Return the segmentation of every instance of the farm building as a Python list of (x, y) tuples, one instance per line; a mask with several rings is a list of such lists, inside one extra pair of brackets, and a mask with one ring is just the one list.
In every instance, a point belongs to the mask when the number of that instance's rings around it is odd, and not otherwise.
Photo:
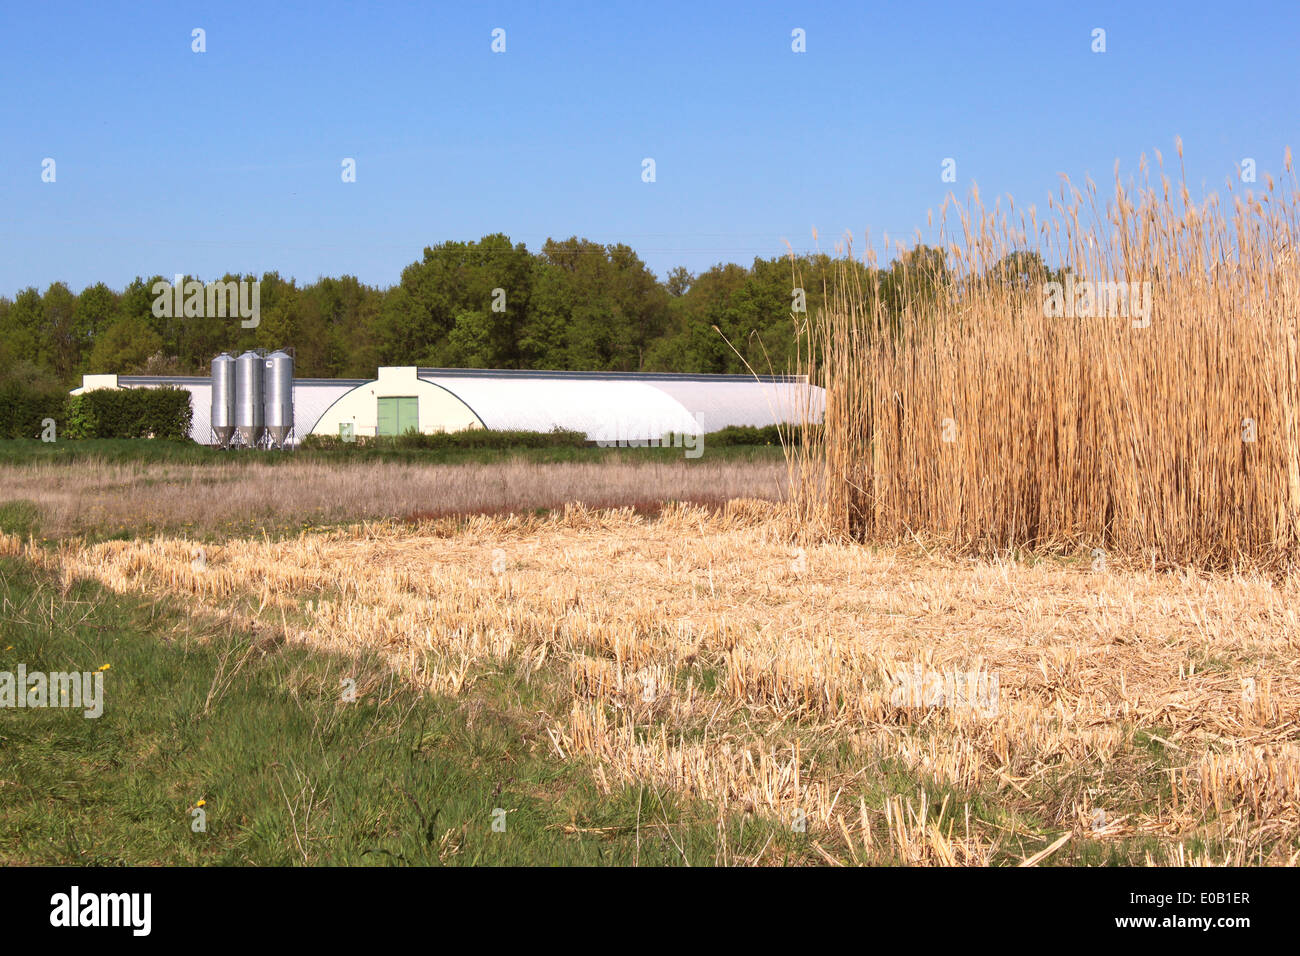
[[(412, 429), (429, 433), (474, 429), (548, 431), (556, 428), (583, 432), (592, 442), (639, 443), (658, 439), (666, 433), (704, 434), (729, 426), (761, 426), (821, 420), (825, 390), (809, 384), (805, 376), (777, 376), (539, 371), (380, 367), (375, 380), (293, 378), (291, 359), (279, 351), (270, 357), (248, 352), (237, 360), (225, 355), (213, 361), (213, 376), (87, 375), (73, 394), (104, 388), (179, 387), (190, 391), (193, 414), (191, 437), (202, 444), (223, 444), (236, 430), (234, 420), (244, 413), (246, 395), (263, 395), (260, 367), (247, 386), (234, 378), (236, 361), (271, 369), (277, 356), (288, 359), (288, 375), (280, 402), (291, 393), (291, 407), (284, 405), (282, 420), (293, 427), (283, 443), (291, 445), (307, 435), (357, 436), (397, 435)], [(248, 413), (249, 434), (257, 434), (272, 424), (257, 401), (256, 415)], [(267, 416), (275, 416), (270, 401), (272, 371), (266, 371)], [(243, 404), (236, 407), (234, 392)]]

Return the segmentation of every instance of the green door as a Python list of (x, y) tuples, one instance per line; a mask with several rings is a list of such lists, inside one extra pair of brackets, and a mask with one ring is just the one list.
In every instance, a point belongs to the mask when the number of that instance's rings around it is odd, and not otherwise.
[(380, 397), (378, 401), (377, 432), (379, 436), (397, 436), (409, 430), (419, 430), (418, 397)]

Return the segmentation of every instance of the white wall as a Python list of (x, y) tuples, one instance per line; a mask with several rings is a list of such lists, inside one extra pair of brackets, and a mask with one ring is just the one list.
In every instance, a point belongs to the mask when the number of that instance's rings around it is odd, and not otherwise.
[(424, 433), (461, 430), (469, 428), (483, 427), (483, 423), (465, 403), (445, 389), (418, 378), (416, 367), (380, 367), (376, 381), (353, 389), (333, 404), (317, 421), (311, 433), (338, 437), (341, 422), (352, 422), (355, 436), (368, 437), (378, 434), (378, 398), (412, 396), (419, 399), (419, 430)]

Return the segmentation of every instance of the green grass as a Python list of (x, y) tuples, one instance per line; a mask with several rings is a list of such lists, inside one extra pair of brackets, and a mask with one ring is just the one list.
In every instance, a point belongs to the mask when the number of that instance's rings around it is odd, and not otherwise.
[(40, 511), (34, 502), (23, 500), (12, 500), (8, 501), (0, 501), (0, 532), (25, 536), (38, 534), (40, 529)]
[[(375, 658), (347, 658), (275, 643), (273, 637), (194, 620), (173, 604), (114, 595), (86, 581), (63, 591), (22, 561), (0, 558), (0, 670), (91, 671), (104, 667), (104, 713), (97, 720), (68, 709), (0, 709), (0, 865), (11, 864), (519, 864), (526, 865), (747, 862), (761, 853), (769, 863), (811, 860), (808, 836), (741, 816), (719, 822), (716, 810), (643, 787), (628, 787), (606, 796), (598, 791), (585, 764), (556, 758), (538, 711), (553, 705), (560, 680), (487, 673), (457, 700), (426, 696), (401, 683)], [(196, 804), (204, 800), (206, 832), (194, 832)], [(342, 700), (342, 680), (356, 680), (357, 701)], [(504, 810), (505, 832), (492, 828), (496, 809)]]
[(628, 461), (678, 461), (695, 462), (781, 460), (783, 455), (780, 445), (711, 445), (706, 438), (700, 458), (685, 458), (683, 448), (515, 447), (496, 448), (484, 447), (410, 448), (353, 447), (344, 449), (306, 449), (291, 452), (234, 450), (224, 451), (195, 443), (146, 439), (93, 439), (48, 443), (27, 439), (0, 440), (0, 465), (23, 465), (41, 463), (71, 464), (89, 462), (202, 464), (241, 461), (275, 464), (286, 461), (340, 462), (395, 461), (428, 464), (492, 463), (515, 459), (541, 463)]

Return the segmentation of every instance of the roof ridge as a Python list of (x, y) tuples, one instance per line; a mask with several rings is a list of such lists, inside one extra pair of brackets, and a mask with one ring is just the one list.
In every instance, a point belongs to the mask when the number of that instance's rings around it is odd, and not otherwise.
[(723, 381), (745, 382), (808, 383), (807, 375), (783, 374), (715, 373), (639, 372), (554, 370), (510, 369), (480, 369), (417, 367), (417, 376), (422, 378), (430, 376), (477, 378), (568, 379), (651, 381), (655, 380), (716, 382)]

